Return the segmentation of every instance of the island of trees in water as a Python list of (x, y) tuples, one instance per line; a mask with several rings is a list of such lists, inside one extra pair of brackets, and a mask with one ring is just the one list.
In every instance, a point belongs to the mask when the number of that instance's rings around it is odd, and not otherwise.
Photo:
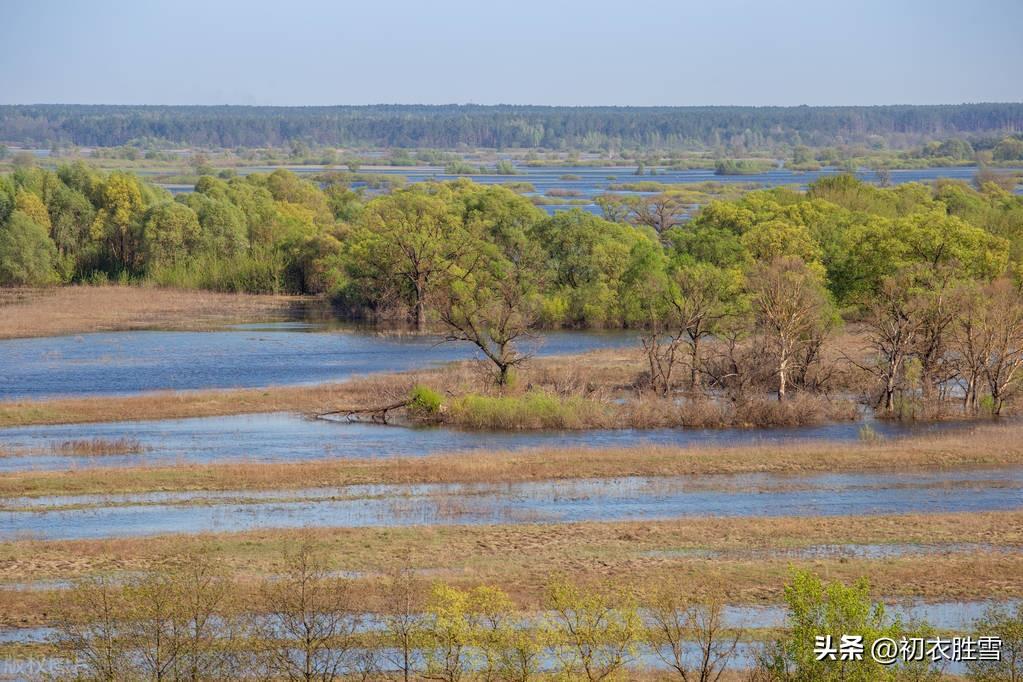
[[(522, 345), (534, 328), (625, 327), (643, 329), (651, 389), (666, 396), (681, 382), (698, 391), (708, 386), (747, 395), (755, 384), (783, 396), (794, 389), (812, 394), (837, 386), (823, 352), (842, 319), (866, 320), (877, 362), (849, 358), (875, 380), (885, 413), (897, 410), (899, 394), (910, 383), (926, 396), (948, 396), (953, 382), (962, 387), (966, 406), (999, 412), (1023, 375), (1023, 302), (1020, 291), (1023, 257), (1023, 198), (990, 181), (976, 188), (954, 180), (880, 188), (845, 175), (822, 178), (803, 192), (785, 188), (755, 191), (694, 210), (683, 189), (649, 194), (607, 194), (599, 198), (604, 217), (573, 209), (548, 215), (510, 188), (466, 180), (421, 183), (370, 196), (349, 187), (343, 174), (322, 176), (322, 186), (285, 170), (228, 179), (202, 176), (193, 192), (176, 196), (125, 172), (102, 173), (77, 162), (52, 171), (26, 166), (0, 178), (0, 283), (6, 286), (118, 281), (223, 291), (321, 294), (330, 297), (347, 317), (406, 323), (474, 343), (495, 366), (498, 384), (507, 383), (514, 367), (526, 358)], [(704, 348), (713, 339), (718, 345), (713, 363)]]

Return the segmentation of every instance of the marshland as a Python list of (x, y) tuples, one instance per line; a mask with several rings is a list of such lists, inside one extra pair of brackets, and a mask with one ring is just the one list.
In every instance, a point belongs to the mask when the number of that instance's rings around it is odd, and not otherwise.
[[(788, 168), (777, 169), (764, 149), (731, 159), (648, 148), (615, 161), (526, 151), (386, 151), (419, 166), (384, 167), (375, 151), (334, 149), (333, 163), (293, 163), (301, 148), (255, 157), (238, 149), (85, 153), (65, 148), (32, 158), (16, 153), (0, 182), (0, 656), (19, 677), (99, 679), (717, 679), (831, 679), (807, 657), (802, 632), (852, 627), (872, 636), (1001, 635), (1017, 648), (1023, 583), (1023, 423), (1018, 420), (1023, 369), (1023, 205), (1008, 136), (918, 140), (899, 152), (785, 147)], [(927, 663), (863, 668), (858, 679), (1001, 678), (1003, 667)]]

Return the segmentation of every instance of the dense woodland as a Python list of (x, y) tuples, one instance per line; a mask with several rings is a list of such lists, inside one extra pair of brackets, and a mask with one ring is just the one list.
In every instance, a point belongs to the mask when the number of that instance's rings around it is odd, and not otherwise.
[(83, 146), (113, 147), (140, 140), (158, 140), (166, 143), (219, 148), (285, 146), (298, 142), (318, 146), (428, 147), (452, 149), (461, 147), (619, 150), (645, 148), (714, 147), (741, 141), (747, 149), (777, 145), (823, 146), (882, 141), (897, 147), (956, 137), (969, 137), (990, 148), (1006, 135), (1023, 131), (1023, 104), (1016, 103), (911, 106), (787, 107), (578, 107), (444, 105), (392, 105), (311, 107), (40, 105), (0, 105), (0, 141), (18, 145), (69, 144)]

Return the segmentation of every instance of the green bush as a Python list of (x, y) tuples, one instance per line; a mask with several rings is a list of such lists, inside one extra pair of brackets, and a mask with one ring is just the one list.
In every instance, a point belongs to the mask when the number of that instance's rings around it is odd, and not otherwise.
[(448, 418), (453, 423), (473, 429), (565, 429), (582, 428), (599, 419), (603, 406), (577, 397), (565, 398), (541, 392), (530, 392), (519, 396), (496, 396), (468, 395), (455, 400), (450, 407)]
[(421, 419), (433, 417), (439, 413), (442, 403), (442, 398), (440, 394), (433, 390), (423, 385), (416, 385), (412, 390), (410, 394), (410, 401), (408, 405), (408, 410), (413, 417)]

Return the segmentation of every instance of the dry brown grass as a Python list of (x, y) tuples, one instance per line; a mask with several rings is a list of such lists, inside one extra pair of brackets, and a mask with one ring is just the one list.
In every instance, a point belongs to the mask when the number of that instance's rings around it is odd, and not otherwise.
[[(850, 581), (868, 575), (876, 595), (891, 598), (914, 597), (935, 600), (1023, 597), (1023, 511), (1012, 512), (850, 517), (695, 518), (664, 521), (409, 528), (353, 528), (251, 531), (242, 533), (71, 541), (19, 541), (0, 544), (0, 580), (11, 582), (64, 579), (111, 572), (134, 572), (179, 565), (204, 549), (245, 588), (273, 570), (283, 548), (293, 548), (303, 537), (311, 537), (335, 568), (360, 574), (356, 584), (371, 605), (384, 573), (396, 566), (408, 565), (431, 577), (461, 586), (489, 583), (503, 587), (525, 608), (535, 607), (551, 574), (566, 574), (582, 582), (611, 580), (624, 587), (646, 587), (670, 576), (681, 577), (693, 595), (722, 590), (730, 603), (778, 603), (793, 566), (811, 569), (827, 578)], [(809, 559), (753, 554), (751, 550), (782, 549), (850, 543), (915, 543), (938, 546), (960, 542), (988, 543), (993, 551), (920, 555), (877, 560), (836, 558)], [(42, 591), (0, 591), (0, 624), (45, 623), (48, 594)], [(707, 550), (728, 552), (723, 558), (687, 555), (678, 550)]]
[(140, 454), (146, 451), (146, 447), (141, 444), (137, 439), (125, 438), (110, 439), (95, 438), (91, 439), (69, 440), (56, 443), (51, 447), (51, 451), (57, 454), (84, 456), (100, 456), (109, 455)]
[(233, 323), (286, 318), (306, 299), (298, 297), (220, 293), (134, 286), (70, 286), (46, 289), (0, 289), (0, 338), (12, 338), (57, 335), (76, 333), (154, 328), (193, 329), (210, 329)]
[(348, 459), (286, 463), (256, 463), (84, 469), (46, 472), (25, 471), (0, 475), (0, 496), (134, 492), (158, 490), (265, 490), (374, 483), (499, 482), (632, 476), (671, 476), (761, 472), (788, 473), (988, 467), (1023, 464), (1023, 423), (975, 427), (967, 432), (867, 443), (805, 442), (733, 447), (666, 447), (539, 449), (509, 452), (483, 452), (443, 454), (412, 458)]

